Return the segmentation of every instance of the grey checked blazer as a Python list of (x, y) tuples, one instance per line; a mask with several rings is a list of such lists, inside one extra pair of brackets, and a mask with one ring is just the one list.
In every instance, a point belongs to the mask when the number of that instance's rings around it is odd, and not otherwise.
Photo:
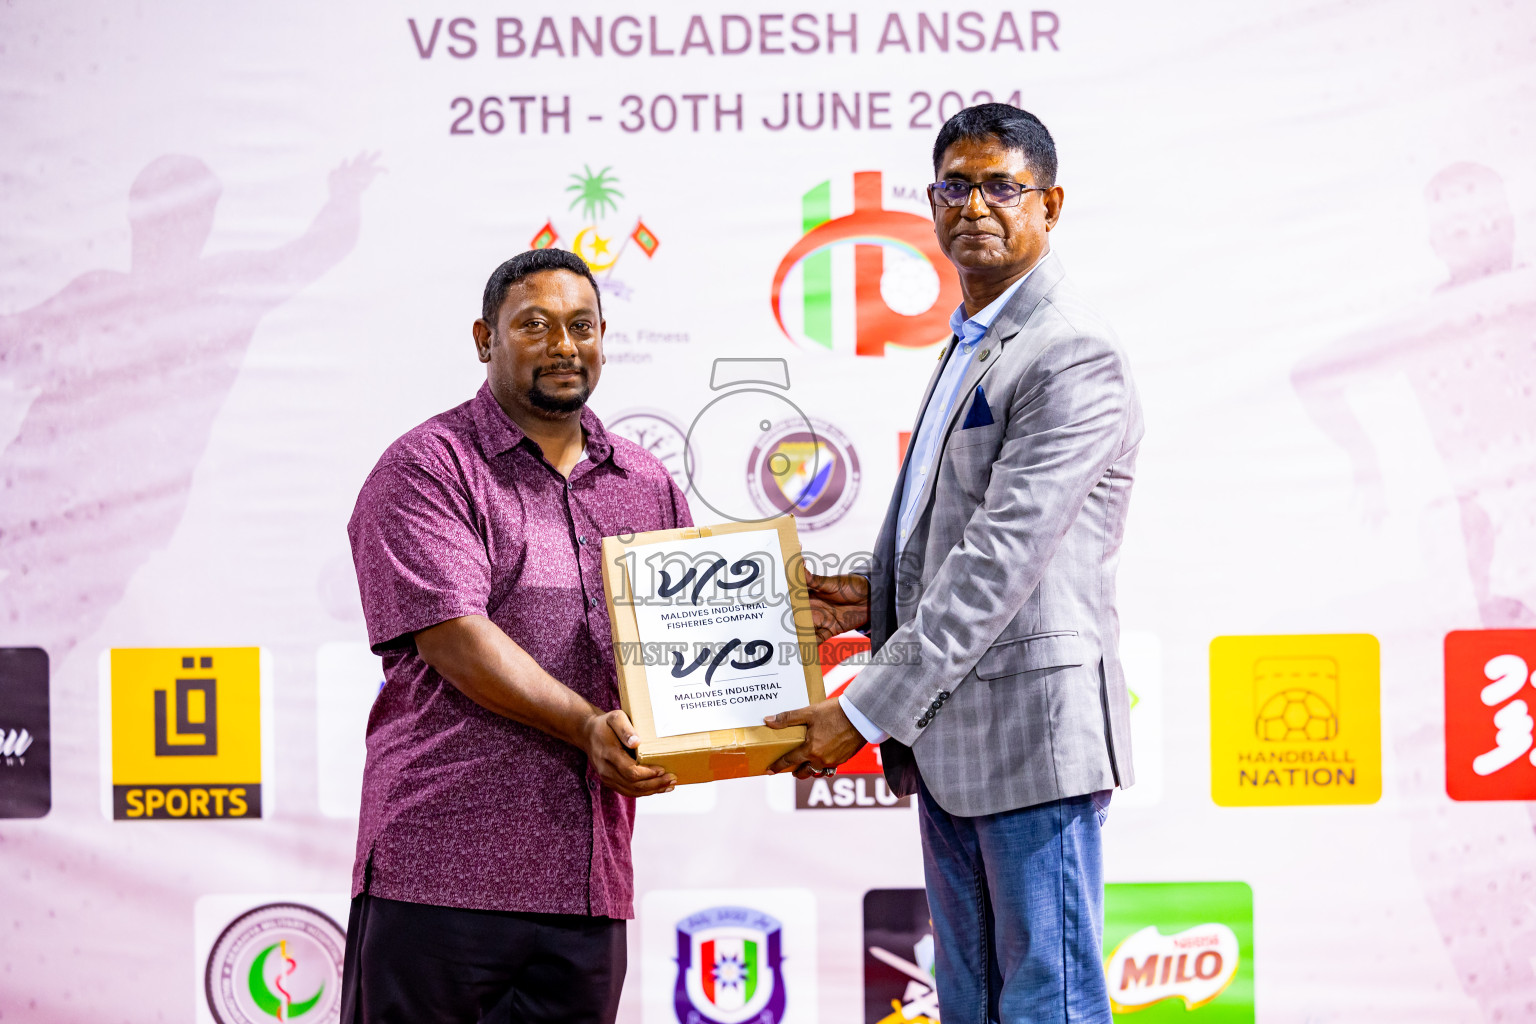
[[(881, 748), (886, 777), (896, 793), (913, 794), (920, 776), (942, 808), (956, 815), (983, 815), (1132, 784), (1128, 697), (1118, 651), (1115, 576), (1143, 419), (1126, 360), (1109, 325), (1067, 282), (1059, 258), (1049, 254), (996, 317), (963, 381), (936, 465), (927, 479), (913, 533), (899, 561), (894, 557), (901, 494), (908, 466), (904, 463), (876, 545), (870, 584), (870, 633), (876, 656), (845, 691), (855, 707), (892, 736)], [(979, 383), (984, 390), (994, 424), (962, 429)], [(943, 366), (940, 361), (920, 407), (925, 408)]]

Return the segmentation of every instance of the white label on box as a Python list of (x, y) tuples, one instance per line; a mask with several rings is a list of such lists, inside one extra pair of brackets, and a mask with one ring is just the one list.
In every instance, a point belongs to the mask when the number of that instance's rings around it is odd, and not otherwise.
[(621, 657), (642, 653), (657, 737), (761, 725), (764, 716), (807, 706), (808, 694), (791, 612), (779, 533), (772, 529), (664, 542), (633, 549), (626, 561), (632, 579), (641, 652), (621, 652)]

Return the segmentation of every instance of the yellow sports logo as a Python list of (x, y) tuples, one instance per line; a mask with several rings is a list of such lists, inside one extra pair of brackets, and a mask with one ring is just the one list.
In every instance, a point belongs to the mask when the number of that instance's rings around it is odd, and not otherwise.
[(111, 649), (108, 660), (112, 818), (125, 820), (146, 819), (256, 818), (262, 815), (261, 680), (260, 649), (246, 648)]
[(1212, 797), (1221, 806), (1286, 805), (1375, 803), (1381, 792), (1379, 644), (1374, 636), (1361, 634), (1217, 637), (1210, 646), (1210, 677)]

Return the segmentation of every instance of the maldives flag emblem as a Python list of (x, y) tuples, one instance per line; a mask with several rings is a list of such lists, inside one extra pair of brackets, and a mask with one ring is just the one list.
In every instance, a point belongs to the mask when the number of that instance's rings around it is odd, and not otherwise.
[(547, 221), (531, 241), (529, 245), (529, 249), (542, 249), (552, 247), (559, 237), (551, 222)]
[(653, 233), (641, 221), (637, 221), (636, 227), (630, 236), (648, 257), (652, 257), (659, 246), (659, 241)]
[(782, 1020), (786, 999), (781, 967), (781, 922), (770, 916), (745, 907), (715, 907), (692, 915), (677, 924), (678, 975), (674, 995), (675, 1014), (682, 1024), (777, 1024)]

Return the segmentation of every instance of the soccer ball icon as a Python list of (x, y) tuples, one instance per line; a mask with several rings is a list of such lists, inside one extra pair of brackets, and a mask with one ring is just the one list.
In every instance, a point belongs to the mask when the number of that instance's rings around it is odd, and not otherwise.
[(1256, 718), (1256, 734), (1260, 739), (1271, 742), (1312, 741), (1324, 741), (1336, 738), (1339, 726), (1337, 714), (1329, 703), (1315, 692), (1300, 688), (1289, 688), (1274, 694), (1264, 702)]

